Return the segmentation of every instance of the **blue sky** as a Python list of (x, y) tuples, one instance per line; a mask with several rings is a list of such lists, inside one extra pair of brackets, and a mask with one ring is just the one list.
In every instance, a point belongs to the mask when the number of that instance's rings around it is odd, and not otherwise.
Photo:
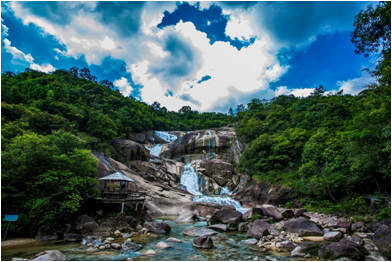
[(74, 66), (81, 68), (86, 67), (100, 80), (108, 79), (126, 96), (130, 95), (149, 104), (157, 101), (170, 110), (178, 110), (184, 105), (191, 106), (193, 110), (227, 112), (229, 108), (248, 103), (252, 98), (269, 99), (280, 94), (309, 95), (316, 86), (323, 85), (328, 91), (335, 92), (343, 89), (344, 93), (357, 94), (373, 79), (361, 70), (372, 65), (372, 58), (367, 58), (354, 54), (354, 47), (349, 40), (355, 15), (372, 2), (169, 2), (31, 2), (2, 2), (2, 14), (1, 71), (23, 71), (27, 68), (48, 72), (58, 69), (68, 69)]

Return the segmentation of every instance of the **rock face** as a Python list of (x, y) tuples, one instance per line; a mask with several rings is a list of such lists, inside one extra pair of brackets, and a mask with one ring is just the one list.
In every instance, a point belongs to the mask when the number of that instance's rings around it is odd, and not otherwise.
[(66, 260), (66, 256), (59, 251), (57, 250), (47, 250), (49, 251), (44, 251), (36, 255), (29, 260), (33, 261), (64, 261)]
[(195, 170), (197, 172), (214, 180), (218, 185), (222, 187), (228, 185), (229, 181), (233, 186), (237, 185), (239, 181), (233, 178), (233, 165), (217, 159), (208, 160), (207, 158), (202, 160), (196, 160), (192, 161), (191, 165)]
[(261, 206), (263, 207), (262, 208), (263, 212), (266, 216), (274, 218), (276, 221), (280, 221), (284, 219), (283, 215), (282, 215), (277, 207), (271, 205), (265, 204)]
[(217, 232), (213, 230), (200, 227), (189, 227), (185, 229), (183, 233), (185, 235), (197, 237), (200, 236), (208, 236), (218, 234)]
[(144, 228), (148, 229), (149, 232), (160, 234), (165, 234), (171, 231), (171, 229), (169, 225), (165, 223), (146, 222), (145, 222), (144, 225), (143, 223)]
[(376, 232), (375, 233), (373, 239), (374, 244), (376, 245), (380, 252), (383, 256), (389, 259), (391, 258), (391, 227), (389, 223), (389, 227), (384, 225), (380, 226)]
[(193, 246), (204, 249), (209, 249), (213, 248), (213, 243), (212, 239), (208, 236), (200, 236), (196, 238), (195, 238), (193, 242)]
[(41, 226), (38, 230), (35, 238), (37, 239), (35, 240), (54, 240), (58, 239), (58, 235), (54, 232), (47, 226)]
[(136, 142), (130, 140), (124, 139), (115, 139), (112, 143), (112, 145), (115, 149), (118, 155), (119, 155), (117, 159), (124, 158), (125, 162), (136, 160), (148, 161), (150, 156), (150, 152), (142, 145)]
[(323, 236), (322, 231), (318, 228), (316, 224), (305, 218), (299, 218), (286, 222), (284, 225), (285, 230), (290, 233), (296, 233), (300, 236)]

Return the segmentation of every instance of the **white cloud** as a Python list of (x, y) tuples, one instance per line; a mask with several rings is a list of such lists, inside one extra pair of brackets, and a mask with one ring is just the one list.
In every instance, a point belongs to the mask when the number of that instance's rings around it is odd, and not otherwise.
[(115, 80), (113, 83), (114, 86), (118, 87), (118, 88), (123, 95), (127, 97), (132, 93), (133, 89), (128, 81), (125, 77), (121, 77), (121, 79)]
[(314, 90), (314, 88), (304, 88), (290, 89), (286, 87), (288, 86), (279, 86), (275, 91), (275, 96), (286, 95), (293, 95), (297, 97), (306, 97), (310, 95)]
[(355, 95), (362, 91), (366, 88), (366, 86), (374, 82), (374, 78), (373, 78), (366, 72), (362, 72), (362, 73), (361, 77), (347, 80), (345, 81), (338, 81), (337, 84), (339, 87), (339, 91), (343, 89), (343, 93), (348, 94)]
[(233, 39), (235, 38), (247, 40), (256, 35), (254, 33), (249, 21), (244, 14), (240, 14), (236, 15), (232, 13), (231, 12), (230, 19), (227, 24), (225, 31), (226, 35), (227, 35)]

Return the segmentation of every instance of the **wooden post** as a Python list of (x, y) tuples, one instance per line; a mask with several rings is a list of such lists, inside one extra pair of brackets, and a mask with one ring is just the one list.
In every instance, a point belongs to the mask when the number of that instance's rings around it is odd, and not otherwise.
[(125, 202), (123, 200), (122, 204), (121, 213), (124, 213), (124, 206)]

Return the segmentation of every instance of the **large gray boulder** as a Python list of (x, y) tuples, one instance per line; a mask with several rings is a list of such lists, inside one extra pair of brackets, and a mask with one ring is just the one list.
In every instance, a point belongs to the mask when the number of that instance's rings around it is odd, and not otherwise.
[(364, 260), (365, 256), (369, 254), (369, 253), (363, 246), (355, 244), (355, 243), (343, 239), (339, 242), (335, 242), (331, 244), (326, 247), (326, 251), (330, 254), (335, 258), (346, 257), (354, 258), (357, 260)]
[(260, 218), (264, 215), (263, 210), (260, 208), (250, 208), (243, 214), (242, 219), (246, 221), (247, 220), (251, 220), (253, 218), (259, 219)]
[(199, 236), (208, 236), (218, 234), (216, 231), (209, 229), (208, 229), (201, 227), (189, 227), (185, 229), (183, 233), (185, 235), (198, 237)]
[(58, 235), (54, 232), (47, 226), (40, 226), (36, 234), (36, 240), (54, 240), (58, 239)]
[(81, 235), (84, 237), (91, 235), (95, 235), (95, 230), (96, 232), (99, 228), (99, 226), (95, 221), (91, 221), (83, 224), (81, 230)]
[(284, 224), (284, 228), (287, 232), (292, 233), (296, 233), (300, 236), (322, 236), (323, 234), (321, 230), (319, 229), (317, 225), (308, 219), (304, 218), (299, 218), (287, 222)]
[(224, 224), (213, 224), (215, 225), (210, 225), (209, 228), (214, 229), (220, 230), (222, 231), (226, 231), (228, 230), (228, 226)]
[(59, 251), (57, 250), (47, 250), (49, 251), (44, 251), (37, 254), (29, 260), (32, 261), (64, 261), (66, 260), (66, 256)]
[(277, 207), (271, 205), (265, 204), (263, 204), (262, 207), (263, 212), (266, 216), (271, 217), (277, 221), (280, 221), (284, 219), (283, 215), (281, 213)]
[(169, 225), (165, 223), (147, 222), (146, 222), (142, 225), (150, 232), (160, 234), (165, 234), (171, 231), (171, 229)]
[(216, 211), (215, 214), (222, 223), (228, 223), (230, 219), (237, 218), (239, 218), (239, 221), (241, 221), (243, 214), (240, 212), (236, 210), (228, 209), (221, 209), (223, 210)]
[(327, 225), (327, 227), (334, 229), (340, 228), (344, 228), (345, 229), (347, 233), (349, 233), (351, 228), (351, 223), (348, 221), (344, 219), (340, 219), (338, 220), (334, 220), (330, 221)]
[(209, 249), (213, 248), (213, 243), (212, 239), (208, 236), (200, 236), (196, 238), (195, 238), (193, 242), (193, 246), (204, 249)]
[(385, 258), (391, 259), (391, 229), (390, 224), (388, 228), (388, 226), (383, 225), (378, 228), (378, 229), (374, 234), (373, 238), (373, 242), (379, 250), (382, 256), (387, 257)]
[(75, 229), (80, 231), (80, 229), (81, 231), (84, 223), (85, 225), (85, 223), (94, 221), (95, 220), (87, 215), (83, 215), (79, 216), (75, 221), (74, 229), (75, 227)]
[(324, 234), (323, 238), (327, 241), (338, 242), (342, 237), (342, 233), (337, 231), (332, 231), (334, 232), (329, 232), (325, 234)]
[(272, 225), (267, 222), (263, 220), (255, 220), (251, 228), (248, 230), (247, 235), (249, 237), (258, 239), (262, 238), (262, 237), (270, 234), (270, 231), (272, 231)]
[(297, 209), (294, 213), (295, 216), (298, 217), (302, 215), (303, 213), (307, 211), (306, 209), (302, 208), (301, 209)]

